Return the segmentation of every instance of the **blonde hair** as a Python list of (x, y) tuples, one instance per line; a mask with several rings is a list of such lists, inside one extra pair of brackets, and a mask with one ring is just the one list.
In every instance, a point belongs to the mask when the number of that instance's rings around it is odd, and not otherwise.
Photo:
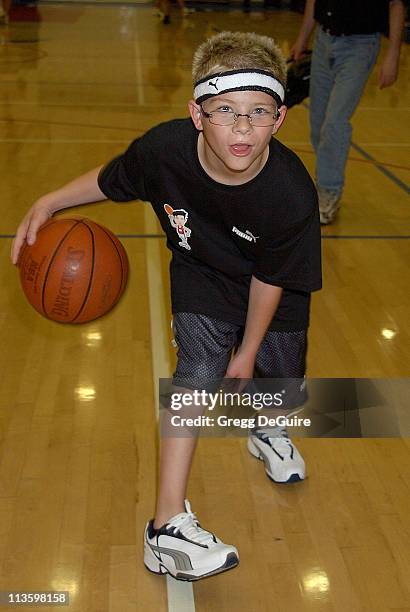
[(281, 51), (272, 38), (251, 32), (233, 32), (225, 31), (217, 34), (200, 45), (195, 52), (193, 58), (192, 71), (193, 83), (212, 74), (228, 70), (243, 69), (258, 69), (268, 71), (284, 85), (286, 84), (286, 63)]

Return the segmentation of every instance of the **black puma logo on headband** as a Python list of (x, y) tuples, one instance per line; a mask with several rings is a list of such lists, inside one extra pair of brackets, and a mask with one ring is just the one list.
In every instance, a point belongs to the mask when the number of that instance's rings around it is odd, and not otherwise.
[(218, 92), (218, 88), (216, 84), (219, 79), (219, 76), (214, 82), (210, 81), (208, 83), (209, 86), (213, 86)]

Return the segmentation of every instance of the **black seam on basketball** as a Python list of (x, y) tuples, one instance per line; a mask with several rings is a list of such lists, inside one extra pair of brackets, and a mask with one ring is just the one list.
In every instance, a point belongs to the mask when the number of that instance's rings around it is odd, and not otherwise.
[(75, 316), (71, 319), (70, 323), (74, 323), (77, 318), (79, 317), (85, 306), (88, 300), (90, 293), (94, 274), (95, 254), (95, 244), (94, 235), (92, 230), (84, 220), (81, 220), (80, 223), (85, 226), (86, 226), (89, 231), (91, 235), (92, 245), (92, 257), (90, 275), (89, 282), (82, 305), (81, 305), (79, 310)]
[(51, 258), (48, 265), (47, 270), (44, 276), (42, 291), (42, 297), (41, 302), (44, 315), (47, 317), (49, 316), (46, 310), (44, 301), (47, 282), (51, 266), (56, 256), (59, 249), (68, 236), (73, 230), (82, 220), (79, 220), (71, 227), (60, 241), (58, 245), (57, 245)]
[[(115, 299), (112, 304), (112, 309), (116, 304), (121, 296), (123, 283), (125, 279), (125, 275), (122, 260), (121, 255), (117, 246), (115, 242), (110, 235), (103, 226), (100, 225), (99, 227), (108, 237), (110, 239), (116, 250), (119, 258), (121, 269), (121, 281), (120, 286), (117, 297)], [(88, 227), (87, 223), (85, 223)]]

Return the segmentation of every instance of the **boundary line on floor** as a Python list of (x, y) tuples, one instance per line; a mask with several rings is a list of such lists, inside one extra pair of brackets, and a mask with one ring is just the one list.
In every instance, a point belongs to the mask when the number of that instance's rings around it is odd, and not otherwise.
[[(350, 240), (354, 239), (363, 240), (410, 240), (410, 235), (342, 235), (322, 234), (321, 239), (331, 239)], [(151, 233), (149, 234), (115, 234), (117, 238), (124, 239), (166, 239), (166, 235)], [(0, 239), (15, 239), (15, 234), (0, 234)]]

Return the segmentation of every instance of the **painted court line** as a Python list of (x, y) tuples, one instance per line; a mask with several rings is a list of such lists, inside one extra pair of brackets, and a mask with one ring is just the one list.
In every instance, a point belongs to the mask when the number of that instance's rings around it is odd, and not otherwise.
[[(394, 183), (400, 188), (406, 192), (406, 193), (410, 193), (410, 186), (405, 183), (401, 180), (393, 173), (389, 170), (381, 163), (376, 160), (360, 146), (352, 141), (351, 143), (351, 147), (361, 154), (364, 158), (373, 163), (375, 168), (376, 168)], [(304, 102), (302, 105), (306, 110), (309, 110), (309, 104)], [(362, 147), (363, 145), (366, 143), (362, 143)]]
[(396, 148), (406, 148), (410, 147), (410, 142), (361, 142), (362, 146), (366, 146), (369, 147), (373, 146), (377, 147)]
[(48, 139), (28, 139), (11, 138), (7, 139), (0, 139), (0, 142), (5, 143), (13, 143), (36, 144), (50, 144), (48, 145), (57, 144), (123, 144), (130, 144), (131, 139), (118, 140), (104, 139), (56, 139), (52, 140)]
[[(146, 264), (148, 288), (149, 299), (150, 319), (152, 366), (153, 372), (156, 414), (157, 422), (159, 414), (159, 378), (163, 377), (166, 378), (170, 376), (171, 367), (167, 345), (168, 338), (165, 325), (165, 319), (163, 305), (161, 274), (161, 264), (160, 247), (159, 242), (148, 240), (146, 247)], [(152, 233), (146, 234), (151, 237), (156, 228), (156, 219), (150, 207), (144, 207), (144, 224), (147, 231)]]
[[(158, 104), (151, 102), (148, 104), (142, 103), (142, 104), (136, 101), (132, 103), (110, 102), (54, 102), (7, 100), (7, 102), (2, 102), (0, 99), (0, 108), (7, 105), (8, 109), (12, 106), (39, 106), (43, 108), (61, 107), (63, 108), (68, 107), (79, 108), (83, 107), (87, 108), (89, 107), (96, 108), (100, 107), (104, 109), (111, 107), (118, 107), (135, 109), (136, 107), (143, 106), (147, 108), (164, 108), (164, 104)], [(186, 106), (185, 104), (167, 104), (167, 108), (176, 108), (185, 110)]]
[(378, 162), (368, 153), (361, 147), (355, 143), (351, 142), (351, 146), (357, 151), (364, 157), (368, 160), (372, 162), (376, 168), (399, 187), (407, 193), (410, 194), (410, 186), (405, 183), (389, 170), (382, 164)]
[[(44, 144), (64, 144), (75, 143), (94, 144), (98, 143), (109, 144), (130, 144), (130, 138), (126, 139), (48, 139), (14, 138), (0, 138), (0, 142), (5, 143)], [(410, 142), (363, 142), (362, 146), (370, 147), (389, 148), (410, 148)], [(308, 141), (283, 141), (283, 144), (290, 147), (305, 146), (311, 147), (311, 143)], [(108, 130), (115, 129), (107, 125), (104, 129)], [(377, 160), (371, 159), (376, 165)], [(130, 130), (133, 128), (126, 128)]]
[(406, 240), (410, 239), (410, 235), (379, 235), (381, 236), (375, 235), (338, 235), (324, 234), (320, 237), (323, 239), (338, 239), (347, 240), (356, 239), (360, 240), (364, 239), (377, 240)]
[[(153, 240), (148, 240), (146, 244), (146, 260), (149, 300), (150, 314), (151, 348), (153, 379), (155, 397), (156, 419), (159, 420), (159, 378), (165, 378), (171, 376), (171, 366), (167, 349), (168, 341), (166, 322), (163, 305), (163, 288), (161, 280), (161, 267), (160, 242)], [(195, 612), (194, 594), (192, 584), (178, 581), (167, 575), (167, 596), (169, 612)], [(151, 207), (144, 206), (144, 225), (150, 237), (162, 238), (164, 236), (154, 233), (157, 227), (156, 217)]]
[[(342, 235), (322, 234), (321, 239), (334, 239), (349, 240), (353, 239), (364, 240), (410, 240), (410, 235)], [(151, 234), (116, 234), (117, 237), (123, 239), (166, 239), (166, 235), (153, 233)], [(0, 234), (0, 239), (15, 239), (15, 234)], [(152, 273), (156, 273), (157, 268), (153, 265)], [(152, 260), (156, 262), (156, 259)]]
[(356, 110), (355, 112), (360, 111), (379, 111), (386, 112), (394, 110), (395, 111), (410, 111), (410, 107), (408, 106), (392, 107), (381, 107), (383, 106), (378, 107), (364, 106), (359, 106)]
[[(362, 142), (361, 145), (364, 146), (369, 147), (376, 146), (374, 147), (393, 148), (406, 148), (410, 147), (410, 142), (374, 142), (368, 141), (370, 142)], [(298, 146), (307, 146), (311, 147), (313, 152), (312, 144), (308, 141), (290, 141), (287, 140), (282, 143), (289, 147)]]
[(169, 612), (195, 612), (195, 606), (193, 592), (193, 587), (191, 583), (183, 582), (175, 580), (167, 576), (168, 606)]
[[(135, 108), (137, 102), (132, 103), (112, 102), (52, 102), (17, 100), (9, 100), (5, 102), (0, 101), (0, 107), (7, 104), (8, 107), (13, 106), (30, 106), (53, 107), (101, 107), (105, 108), (110, 107), (126, 107)], [(375, 107), (361, 106), (355, 110), (357, 111), (368, 111), (387, 112), (392, 110), (397, 111), (410, 111), (410, 107), (388, 107)], [(178, 108), (185, 107), (185, 103), (175, 104), (167, 104), (167, 108)], [(155, 107), (162, 108), (165, 105), (153, 102), (150, 102), (146, 107)], [(297, 106), (292, 109), (295, 110), (299, 110)]]

